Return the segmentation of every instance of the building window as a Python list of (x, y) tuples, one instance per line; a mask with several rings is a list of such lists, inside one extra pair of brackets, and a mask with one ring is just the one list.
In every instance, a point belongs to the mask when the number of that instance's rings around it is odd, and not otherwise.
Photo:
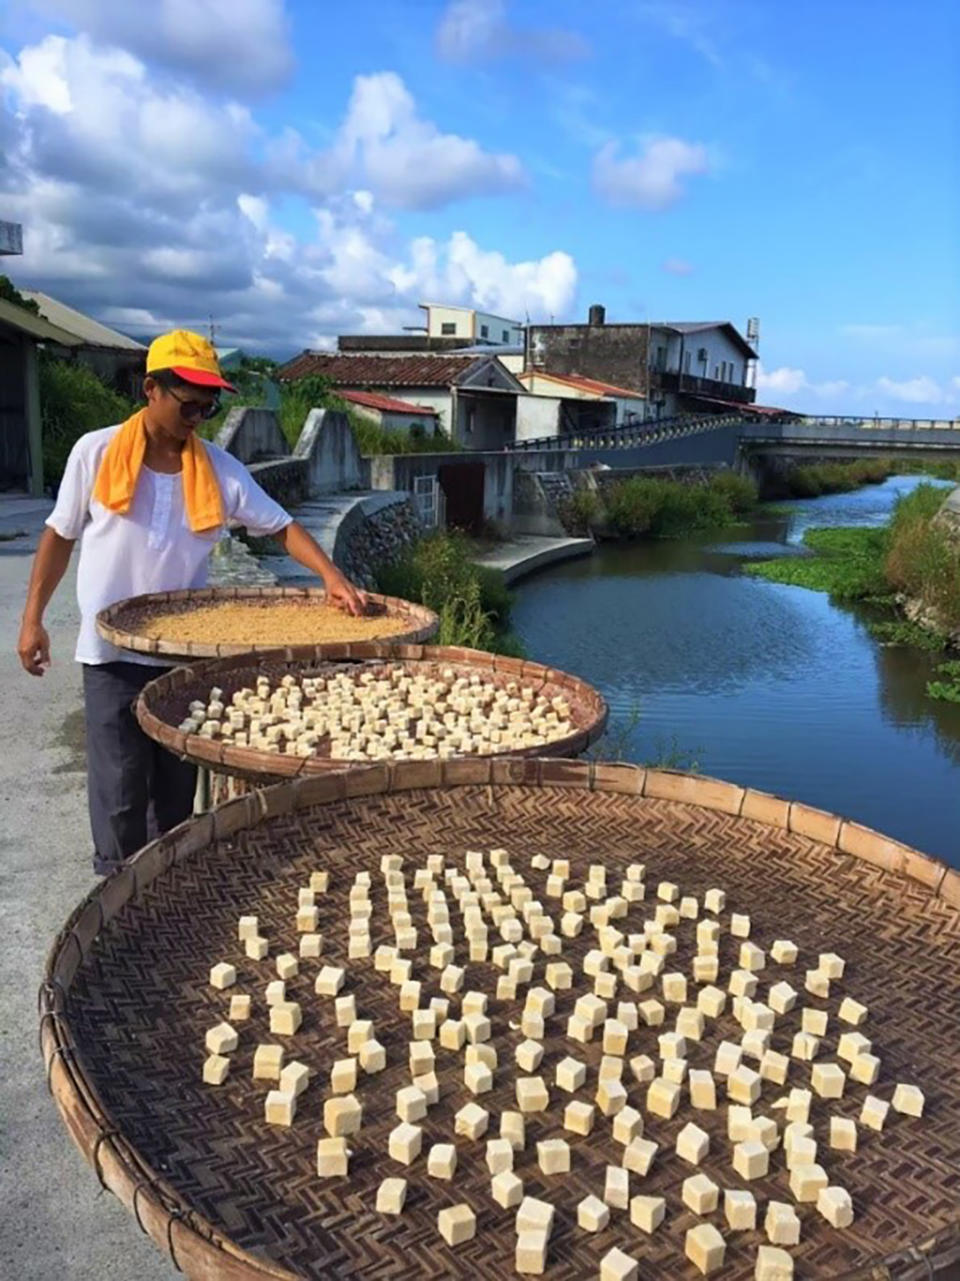
[(502, 330), (502, 340), (504, 344), (509, 342), (509, 330)]
[(688, 350), (684, 355), (684, 367), (683, 372), (688, 375), (690, 374), (691, 358), (691, 354)]
[(486, 325), (481, 325), (481, 337), (486, 339), (489, 335), (489, 327)]
[(719, 365), (714, 365), (714, 380), (719, 381), (720, 369)]
[(473, 405), (469, 405), (467, 409), (466, 422), (466, 434), (472, 435), (474, 430), (475, 416), (475, 408)]
[(441, 334), (445, 336), (456, 335), (456, 322), (442, 322), (441, 327)]
[(666, 348), (662, 346), (658, 346), (655, 350), (655, 368), (657, 371), (664, 372), (666, 368)]

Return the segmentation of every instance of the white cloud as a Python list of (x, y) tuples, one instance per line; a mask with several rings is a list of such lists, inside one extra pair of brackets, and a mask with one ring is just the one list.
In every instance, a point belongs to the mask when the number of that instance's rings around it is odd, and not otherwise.
[(688, 260), (672, 257), (667, 259), (661, 264), (662, 270), (670, 274), (683, 276), (691, 274), (694, 270), (693, 266)]
[(585, 57), (589, 52), (589, 45), (581, 34), (566, 29), (550, 27), (522, 27), (509, 22), (505, 0), (451, 0), (441, 16), (435, 39), (437, 51), (441, 58), (456, 63), (494, 59), (517, 55), (550, 63), (564, 62)]
[(286, 81), (294, 64), (284, 0), (152, 0), (148, 8), (130, 0), (42, 0), (41, 9), (52, 17), (63, 19), (95, 40), (128, 50), (144, 61), (158, 64), (196, 79), (204, 85), (224, 89), (243, 97), (279, 87)]
[(802, 393), (806, 395), (828, 400), (841, 396), (850, 390), (850, 384), (845, 380), (827, 380), (819, 382), (810, 380), (804, 370), (787, 366), (782, 366), (769, 371), (759, 362), (756, 381), (757, 390), (765, 395), (780, 396), (792, 396)]
[(676, 202), (685, 193), (681, 178), (706, 174), (710, 167), (707, 149), (703, 144), (687, 142), (679, 138), (658, 137), (646, 140), (638, 154), (621, 159), (619, 155), (619, 144), (611, 141), (601, 148), (594, 159), (593, 182), (598, 193), (613, 204), (631, 206), (650, 211), (663, 210)]
[(885, 376), (878, 378), (876, 385), (878, 390), (885, 395), (897, 401), (916, 404), (940, 404), (947, 398), (947, 394), (937, 381), (931, 377), (925, 375), (898, 381)]

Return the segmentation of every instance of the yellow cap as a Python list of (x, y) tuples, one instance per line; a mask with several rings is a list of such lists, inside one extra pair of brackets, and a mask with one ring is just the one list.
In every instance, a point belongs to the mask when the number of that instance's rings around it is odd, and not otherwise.
[(155, 338), (149, 347), (146, 364), (147, 373), (168, 369), (185, 381), (199, 386), (223, 388), (233, 393), (236, 389), (222, 377), (215, 349), (210, 342), (200, 335), (186, 330), (175, 330)]

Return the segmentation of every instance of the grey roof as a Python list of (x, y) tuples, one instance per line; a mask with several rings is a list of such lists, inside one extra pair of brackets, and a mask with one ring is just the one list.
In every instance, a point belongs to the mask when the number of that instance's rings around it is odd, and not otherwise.
[(20, 291), (24, 296), (33, 300), (38, 304), (42, 316), (52, 324), (73, 335), (83, 345), (145, 352), (145, 346), (124, 334), (110, 328), (40, 291), (24, 289)]
[(60, 328), (43, 317), (32, 312), (17, 304), (0, 298), (0, 326), (9, 326), (38, 340), (53, 342), (63, 346), (81, 346), (80, 340), (74, 335)]
[(719, 328), (726, 330), (733, 341), (752, 357), (757, 357), (755, 351), (732, 323), (725, 321), (675, 322), (659, 321), (650, 323), (652, 328), (670, 329), (683, 334), (692, 334), (706, 330)]

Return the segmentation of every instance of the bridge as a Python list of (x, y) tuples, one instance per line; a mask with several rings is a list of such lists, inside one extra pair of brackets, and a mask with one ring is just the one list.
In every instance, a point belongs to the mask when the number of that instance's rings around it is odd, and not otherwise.
[(509, 448), (512, 452), (560, 451), (585, 451), (594, 456), (598, 451), (643, 449), (719, 430), (736, 437), (740, 448), (750, 452), (845, 457), (867, 453), (909, 452), (914, 453), (960, 453), (960, 419), (910, 419), (844, 416), (766, 415), (761, 419), (740, 412), (722, 415), (677, 417), (669, 419), (640, 421), (609, 429), (516, 441)]

